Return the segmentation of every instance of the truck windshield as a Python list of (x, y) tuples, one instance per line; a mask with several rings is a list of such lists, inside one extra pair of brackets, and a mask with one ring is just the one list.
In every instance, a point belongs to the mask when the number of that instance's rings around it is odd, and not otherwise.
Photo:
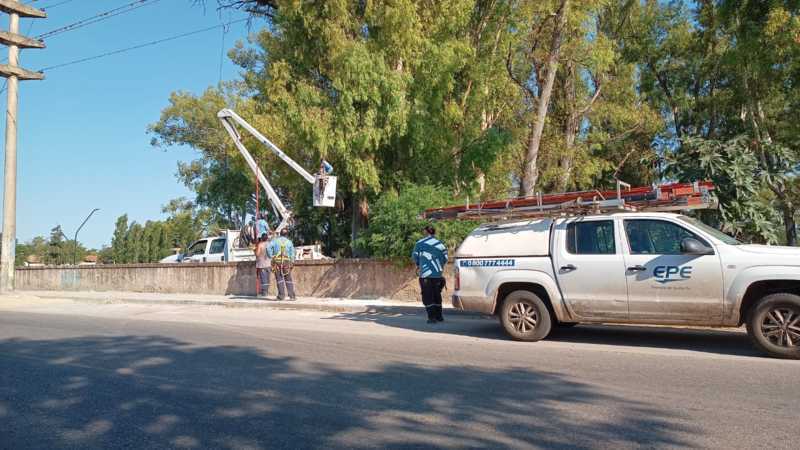
[(726, 244), (731, 245), (739, 245), (743, 243), (734, 238), (704, 223), (697, 219), (686, 216), (679, 216), (679, 219), (692, 225), (699, 228), (713, 237), (721, 241)]

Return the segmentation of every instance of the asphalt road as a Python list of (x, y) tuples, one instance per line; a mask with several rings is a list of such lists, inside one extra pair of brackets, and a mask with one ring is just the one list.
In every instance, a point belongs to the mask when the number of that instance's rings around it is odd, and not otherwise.
[(53, 300), (34, 305), (0, 300), (0, 449), (88, 448), (361, 448), (365, 447), (574, 448), (689, 447), (716, 448), (800, 448), (800, 361), (781, 361), (760, 356), (741, 332), (652, 328), (583, 326), (556, 332), (549, 340), (533, 344), (508, 341), (493, 320), (461, 318), (430, 326), (419, 315), (345, 314), (184, 306), (89, 305)]

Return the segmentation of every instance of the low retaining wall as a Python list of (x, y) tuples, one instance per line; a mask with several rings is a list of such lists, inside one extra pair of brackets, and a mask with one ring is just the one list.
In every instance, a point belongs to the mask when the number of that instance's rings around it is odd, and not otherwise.
[[(199, 263), (114, 265), (47, 267), (26, 267), (16, 269), (16, 288), (22, 290), (124, 291), (143, 292), (246, 295), (255, 295), (255, 267), (253, 262), (236, 263)], [(344, 259), (340, 260), (308, 261), (298, 262), (293, 272), (297, 296), (353, 298), (386, 298), (416, 302), (421, 297), (414, 267), (402, 267), (387, 261)], [(452, 267), (447, 267), (448, 287), (452, 278)], [(275, 293), (274, 277), (271, 283), (271, 295)]]

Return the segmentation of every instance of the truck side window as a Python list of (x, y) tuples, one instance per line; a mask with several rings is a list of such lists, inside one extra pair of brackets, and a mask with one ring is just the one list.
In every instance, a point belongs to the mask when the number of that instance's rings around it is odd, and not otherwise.
[(682, 227), (670, 222), (661, 220), (625, 220), (625, 229), (631, 252), (631, 254), (641, 254), (674, 255), (681, 254), (681, 241), (686, 238), (692, 238), (696, 239), (708, 247), (709, 245), (706, 241), (695, 234)]
[(613, 221), (609, 220), (599, 221), (575, 222), (568, 224), (567, 229), (567, 251), (572, 254), (616, 254)]
[(189, 256), (193, 256), (202, 254), (205, 252), (206, 242), (208, 241), (203, 240), (196, 243), (191, 247), (190, 248), (188, 252)]
[(219, 254), (224, 252), (225, 245), (226, 241), (225, 239), (216, 239), (212, 241), (209, 253), (212, 254)]

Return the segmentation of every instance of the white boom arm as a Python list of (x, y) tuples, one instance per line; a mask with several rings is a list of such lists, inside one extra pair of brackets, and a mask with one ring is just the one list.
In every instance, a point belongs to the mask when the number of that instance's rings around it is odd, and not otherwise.
[[(256, 129), (230, 109), (221, 109), (217, 115), (239, 151), (242, 155), (250, 168), (255, 174), (259, 182), (266, 192), (269, 199), (275, 207), (281, 217), (281, 222), (275, 231), (280, 231), (288, 225), (291, 220), (292, 213), (284, 205), (260, 169), (251, 155), (241, 141), (241, 137), (236, 126), (238, 124), (266, 146), (275, 154), (303, 177), (307, 181), (315, 186), (315, 206), (329, 206), (335, 198), (335, 177), (321, 176), (313, 176), (299, 165)], [(317, 194), (320, 185), (322, 198), (330, 199), (330, 202), (317, 201)], [(321, 185), (320, 180), (324, 181)]]

